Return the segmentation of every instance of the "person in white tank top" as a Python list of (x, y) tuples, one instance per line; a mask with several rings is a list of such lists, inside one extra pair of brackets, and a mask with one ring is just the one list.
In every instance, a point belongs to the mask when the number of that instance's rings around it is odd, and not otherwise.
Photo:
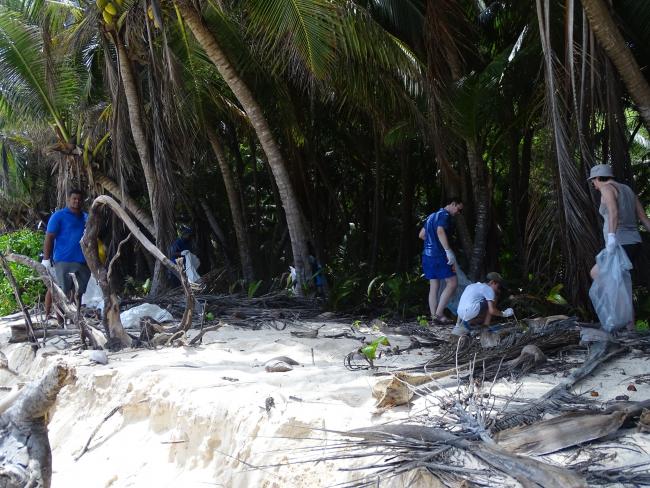
[[(650, 221), (638, 197), (629, 186), (615, 181), (611, 166), (604, 164), (600, 164), (591, 168), (589, 180), (595, 189), (601, 193), (601, 203), (598, 211), (604, 219), (603, 230), (607, 251), (613, 251), (619, 243), (625, 251), (634, 267), (636, 267), (641, 250), (641, 238), (638, 224), (639, 220), (646, 229), (650, 232)], [(594, 265), (589, 273), (594, 281), (599, 273), (598, 265)], [(628, 326), (628, 330), (634, 331), (635, 325), (634, 319)]]

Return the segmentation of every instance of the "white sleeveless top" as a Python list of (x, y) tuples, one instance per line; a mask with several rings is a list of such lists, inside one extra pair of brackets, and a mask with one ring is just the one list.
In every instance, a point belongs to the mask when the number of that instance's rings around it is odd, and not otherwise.
[[(638, 221), (636, 213), (636, 196), (630, 187), (621, 183), (611, 182), (618, 191), (617, 201), (618, 213), (618, 219), (616, 235), (618, 242), (622, 245), (636, 244), (642, 242), (638, 229)], [(608, 211), (606, 206), (601, 200), (599, 211), (604, 220), (603, 234), (606, 241), (609, 232), (608, 225)]]

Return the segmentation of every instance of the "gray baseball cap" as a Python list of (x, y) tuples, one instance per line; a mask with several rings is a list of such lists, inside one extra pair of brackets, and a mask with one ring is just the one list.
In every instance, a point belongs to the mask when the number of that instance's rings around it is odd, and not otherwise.
[(590, 173), (588, 180), (591, 180), (598, 177), (607, 177), (612, 178), (614, 177), (611, 165), (605, 164), (600, 164), (592, 167)]

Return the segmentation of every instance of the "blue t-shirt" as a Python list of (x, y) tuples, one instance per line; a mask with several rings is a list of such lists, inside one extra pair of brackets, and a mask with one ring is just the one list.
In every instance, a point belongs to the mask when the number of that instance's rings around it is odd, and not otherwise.
[(66, 208), (56, 211), (51, 217), (47, 226), (47, 232), (55, 235), (53, 258), (54, 262), (74, 262), (85, 263), (86, 261), (81, 248), (80, 241), (83, 235), (88, 215), (84, 212), (77, 214), (74, 213), (66, 207)]
[(440, 210), (429, 215), (426, 220), (424, 225), (425, 233), (425, 238), (424, 242), (423, 255), (437, 257), (444, 257), (445, 253), (444, 249), (437, 236), (437, 227), (443, 227), (448, 236), (451, 228), (451, 221), (449, 212), (442, 207)]
[(176, 258), (175, 254), (180, 253), (187, 250), (191, 250), (191, 241), (188, 239), (183, 239), (181, 236), (174, 241), (170, 247), (170, 260), (175, 263), (176, 262)]

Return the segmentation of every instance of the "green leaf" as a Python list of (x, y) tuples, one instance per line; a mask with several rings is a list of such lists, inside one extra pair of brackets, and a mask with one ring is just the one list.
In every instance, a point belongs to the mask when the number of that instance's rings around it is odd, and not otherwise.
[(568, 302), (566, 300), (559, 292), (563, 289), (564, 284), (556, 284), (550, 291), (546, 298), (546, 300), (552, 303), (560, 305), (567, 305)]

